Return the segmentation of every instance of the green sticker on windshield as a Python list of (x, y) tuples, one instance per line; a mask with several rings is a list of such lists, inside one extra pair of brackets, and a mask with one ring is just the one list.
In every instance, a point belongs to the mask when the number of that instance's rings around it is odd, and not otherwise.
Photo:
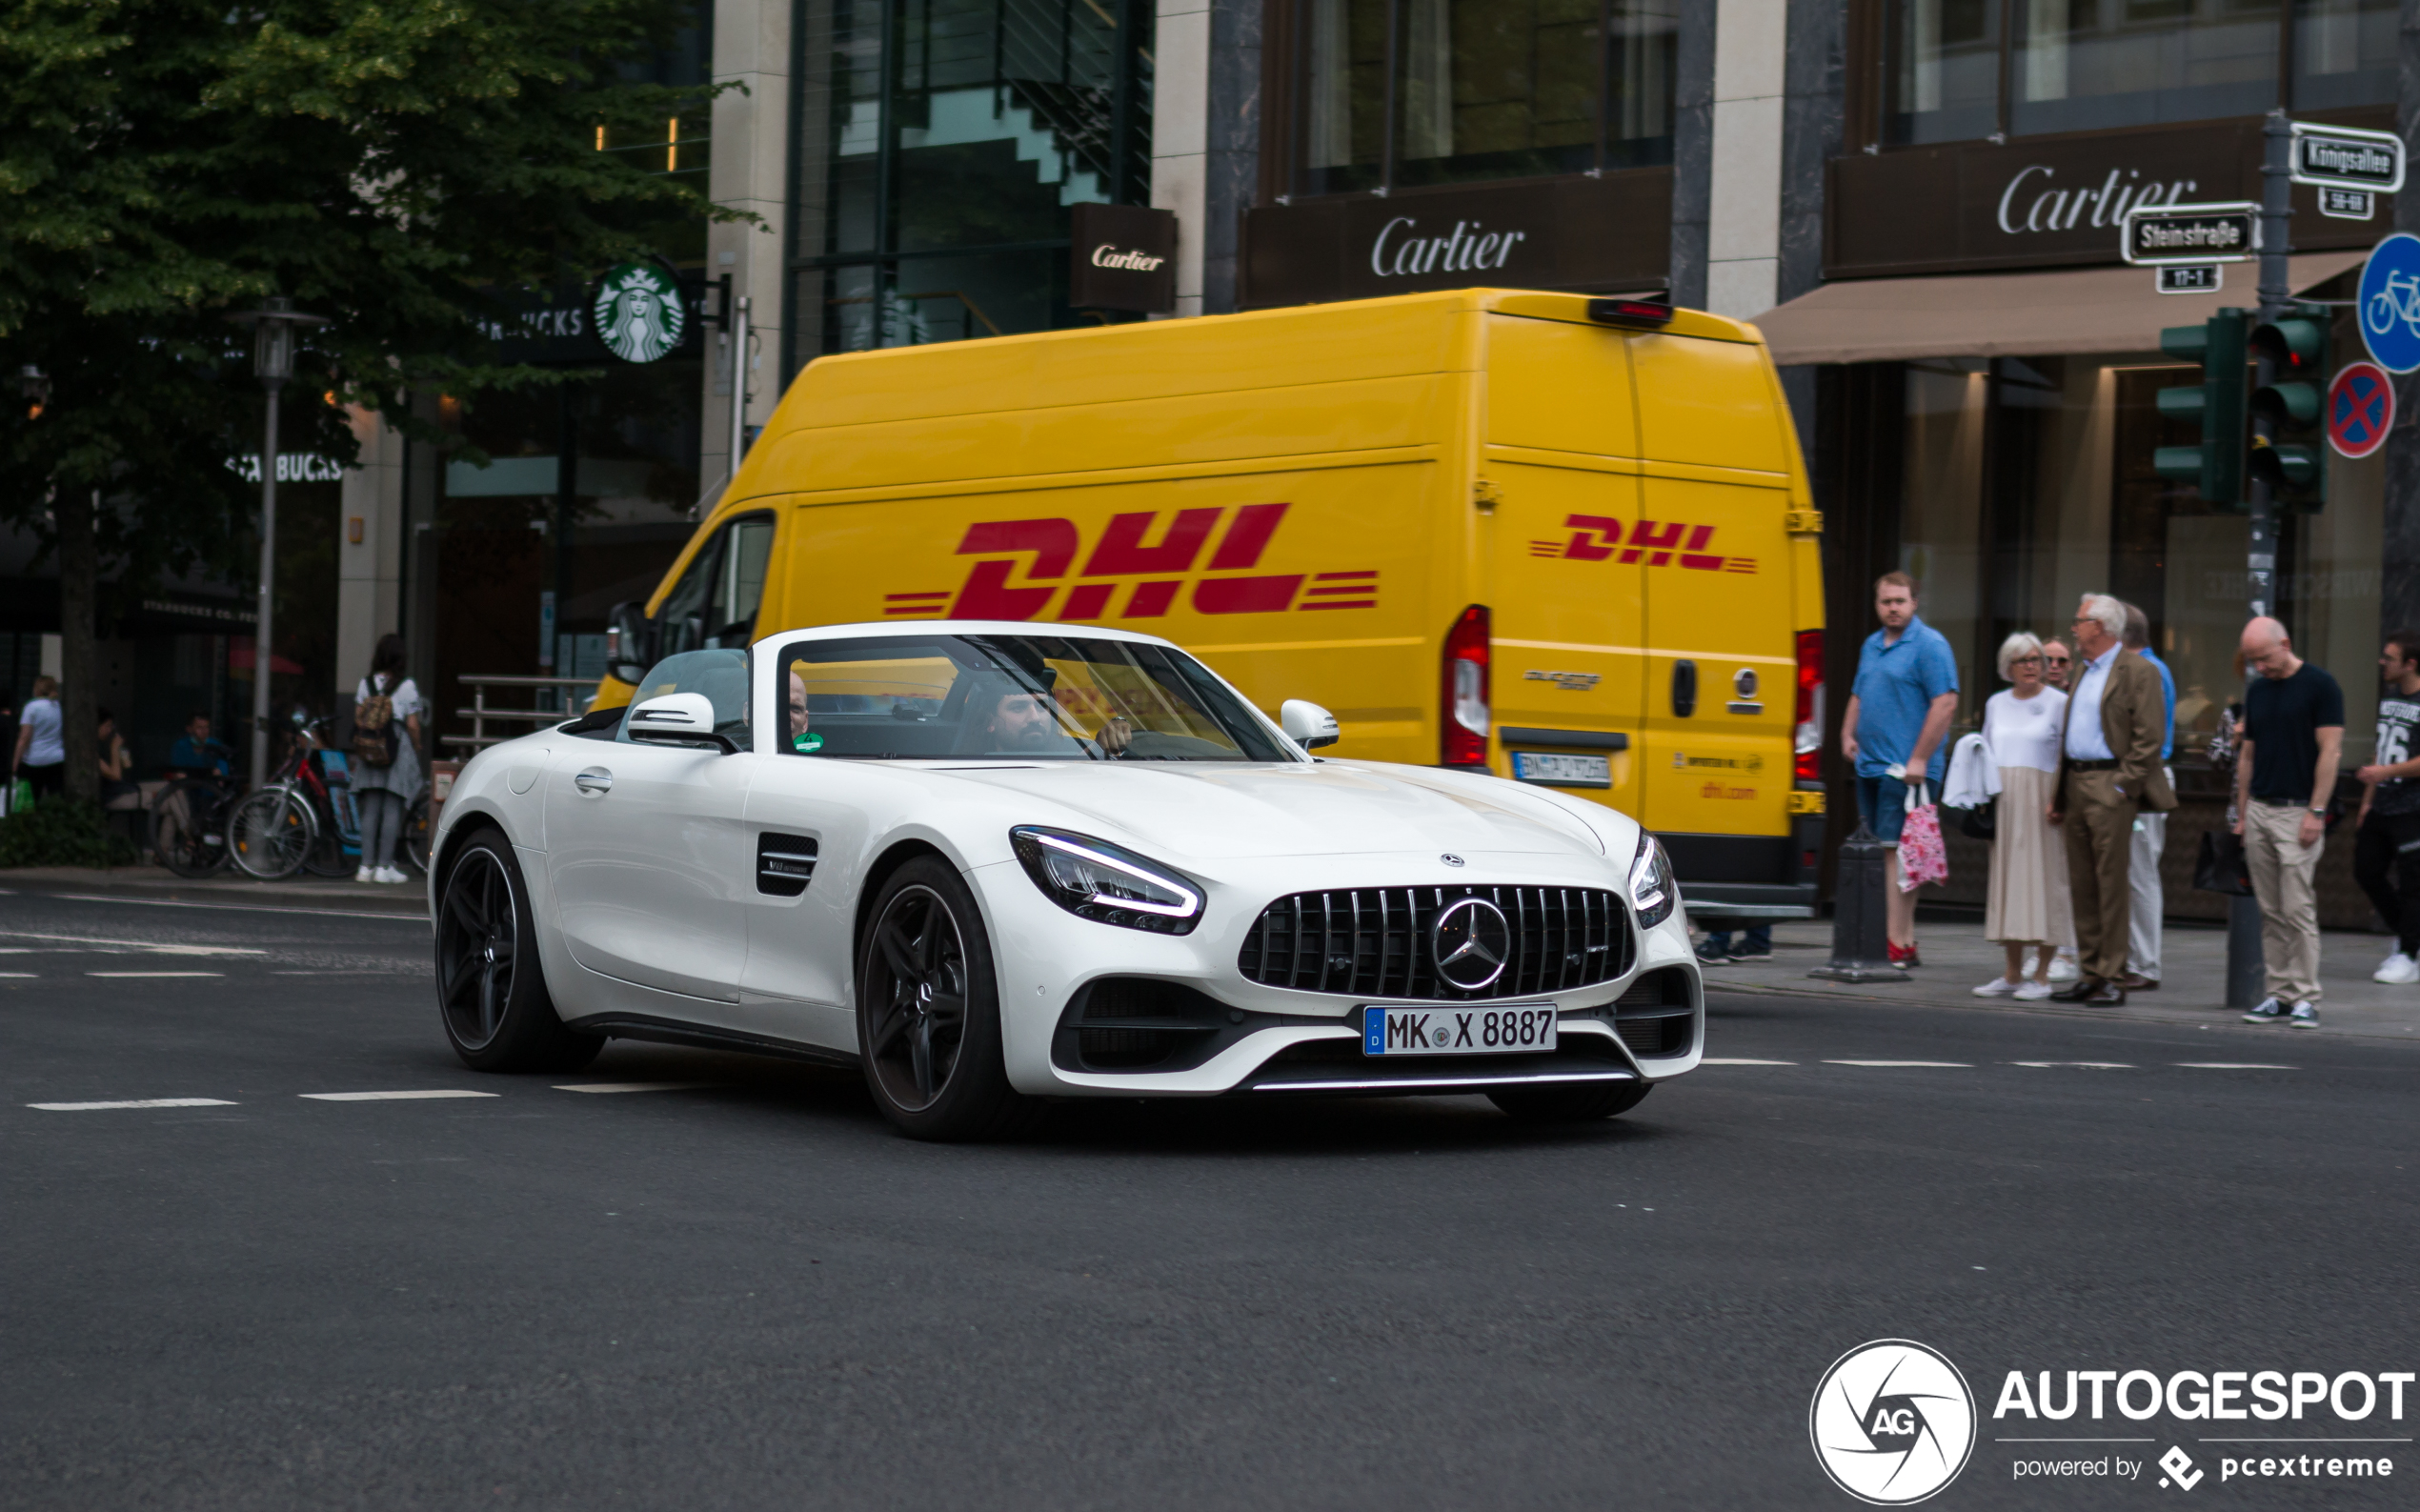
[(803, 754), (812, 754), (820, 751), (824, 743), (822, 735), (810, 731), (794, 736), (792, 744), (795, 751)]

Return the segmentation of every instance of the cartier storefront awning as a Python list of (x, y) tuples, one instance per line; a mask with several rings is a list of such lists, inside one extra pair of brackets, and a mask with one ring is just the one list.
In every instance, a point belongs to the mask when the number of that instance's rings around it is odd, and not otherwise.
[[(2155, 292), (2153, 271), (2146, 266), (1853, 279), (1832, 282), (1755, 319), (1779, 365), (1852, 363), (1936, 357), (2106, 353), (2157, 351), (2162, 328), (2201, 323), (2223, 306), (2249, 306), (2256, 302), (2257, 263), (2227, 265), (2227, 287), (2216, 293), (2164, 295)], [(2290, 287), (2298, 294), (2363, 262), (2363, 252), (2324, 252), (2292, 257)]]

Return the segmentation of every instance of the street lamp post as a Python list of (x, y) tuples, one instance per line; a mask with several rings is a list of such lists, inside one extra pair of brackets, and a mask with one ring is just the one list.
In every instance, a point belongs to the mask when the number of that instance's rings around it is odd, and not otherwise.
[(280, 391), (292, 375), (297, 328), (325, 323), (326, 317), (296, 312), (286, 296), (272, 296), (258, 310), (230, 313), (228, 320), (254, 328), (254, 370), (267, 393), (264, 445), (260, 460), (262, 495), (253, 686), (253, 726), (250, 761), (250, 784), (256, 790), (266, 783), (269, 756), (277, 452)]

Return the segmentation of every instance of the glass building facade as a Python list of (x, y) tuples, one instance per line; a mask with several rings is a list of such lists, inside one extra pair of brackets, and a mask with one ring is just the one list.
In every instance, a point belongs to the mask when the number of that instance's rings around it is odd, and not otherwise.
[(1079, 203), (1143, 204), (1149, 201), (1153, 8), (1144, 0), (800, 0), (795, 14), (797, 58), (783, 375), (824, 353), (1055, 329), (1099, 318), (1068, 306), (1069, 210)]

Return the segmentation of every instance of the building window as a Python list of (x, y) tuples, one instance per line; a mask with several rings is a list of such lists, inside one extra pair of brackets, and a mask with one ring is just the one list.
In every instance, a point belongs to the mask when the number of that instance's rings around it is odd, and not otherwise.
[(1070, 207), (1079, 203), (1143, 203), (1149, 198), (1152, 8), (1140, 0), (805, 0), (798, 10), (801, 55), (787, 370), (822, 353), (1052, 329), (1085, 319), (1065, 304)]
[(1317, 194), (1567, 173), (1670, 162), (1679, 0), (1305, 0), (1296, 10), (1300, 69), (1295, 193)]
[(2394, 0), (1885, 0), (1883, 138), (1894, 146), (1972, 139), (1998, 133), (2037, 134), (2258, 114), (2281, 104), (2301, 111), (2394, 103), (2397, 10)]

